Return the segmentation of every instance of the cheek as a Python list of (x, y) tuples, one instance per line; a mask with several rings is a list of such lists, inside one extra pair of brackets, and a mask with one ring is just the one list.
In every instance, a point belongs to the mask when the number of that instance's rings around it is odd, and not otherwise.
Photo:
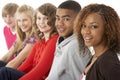
[(17, 25), (20, 26), (21, 24), (21, 22), (17, 22)]
[(40, 21), (37, 19), (36, 22), (37, 26), (38, 25)]
[(55, 21), (55, 26), (57, 26), (57, 23)]
[(5, 23), (7, 20), (7, 19), (3, 19)]
[(83, 37), (84, 32), (81, 28), (80, 32), (82, 35)]
[(47, 29), (50, 30), (53, 28), (49, 26), (48, 27), (47, 25)]
[(15, 19), (10, 20), (13, 22), (15, 22)]
[(29, 28), (32, 28), (32, 23), (29, 23)]
[(27, 25), (32, 26), (32, 21), (27, 21), (26, 24), (29, 24)]
[(93, 35), (94, 37), (95, 42), (99, 42), (98, 43), (103, 41), (103, 38), (105, 36), (101, 33), (97, 33)]

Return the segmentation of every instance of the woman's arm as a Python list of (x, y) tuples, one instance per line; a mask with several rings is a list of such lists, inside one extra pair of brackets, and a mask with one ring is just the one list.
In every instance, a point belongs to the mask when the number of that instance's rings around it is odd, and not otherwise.
[(34, 44), (26, 44), (26, 45), (23, 50), (19, 53), (17, 57), (16, 57), (7, 64), (6, 67), (8, 67), (15, 68), (15, 70), (18, 66), (19, 67), (29, 54), (31, 50), (32, 49)]
[(0, 60), (6, 63), (8, 63), (13, 54), (16, 52), (15, 46), (13, 45), (9, 50)]
[(33, 67), (33, 62), (36, 51), (37, 49), (38, 51), (38, 42), (36, 42), (33, 47), (30, 53), (29, 54), (29, 55), (26, 59), (17, 69), (18, 70), (19, 70), (26, 73), (30, 71)]
[(32, 36), (31, 37), (25, 40), (24, 41), (22, 44), (23, 48), (22, 49), (17, 56), (18, 57), (16, 57), (7, 64), (6, 67), (8, 67), (15, 68), (15, 69), (20, 66), (29, 54), (31, 50), (32, 49), (34, 44), (36, 41), (36, 37)]

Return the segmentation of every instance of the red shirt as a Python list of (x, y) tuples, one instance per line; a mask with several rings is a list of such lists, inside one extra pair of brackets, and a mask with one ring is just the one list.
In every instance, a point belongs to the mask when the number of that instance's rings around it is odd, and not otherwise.
[(44, 39), (40, 42), (41, 41), (37, 41), (34, 46), (33, 49), (28, 57), (25, 61), (18, 69), (19, 70), (26, 73), (24, 76), (19, 79), (20, 80), (45, 80), (45, 79), (48, 75), (52, 64), (55, 50), (57, 40), (58, 36), (59, 35), (56, 35), (52, 36), (46, 43)]
[(11, 46), (12, 46), (16, 39), (16, 34), (13, 34), (10, 29), (9, 27), (5, 26), (4, 29), (4, 36), (6, 41), (7, 47), (9, 50)]

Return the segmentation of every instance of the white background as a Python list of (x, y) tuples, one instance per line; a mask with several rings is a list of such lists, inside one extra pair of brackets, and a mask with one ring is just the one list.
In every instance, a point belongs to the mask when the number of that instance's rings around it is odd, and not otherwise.
[[(1, 11), (4, 5), (10, 2), (17, 3), (19, 6), (23, 4), (27, 4), (31, 6), (35, 9), (41, 5), (42, 4), (48, 2), (46, 3), (51, 3), (55, 5), (56, 7), (62, 2), (66, 0), (0, 0), (0, 57), (2, 57), (5, 53), (6, 55), (7, 50), (8, 52), (6, 45), (3, 33), (3, 28), (5, 25), (5, 24), (1, 16), (1, 14), (2, 16)], [(112, 7), (116, 10), (120, 17), (120, 8), (119, 4), (120, 6), (120, 1), (118, 0), (77, 0), (75, 1), (79, 2), (82, 7), (82, 8), (87, 5), (91, 3), (102, 3), (108, 5)]]

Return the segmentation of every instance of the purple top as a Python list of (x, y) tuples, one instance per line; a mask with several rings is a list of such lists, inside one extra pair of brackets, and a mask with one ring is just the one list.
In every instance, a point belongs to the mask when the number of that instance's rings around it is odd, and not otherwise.
[[(32, 35), (32, 36), (28, 38), (25, 40), (24, 41), (22, 44), (22, 46), (20, 50), (16, 51), (14, 55), (12, 56), (10, 60), (11, 60), (17, 56), (24, 48), (27, 44), (34, 44), (36, 41), (37, 40), (35, 36)], [(15, 43), (13, 44), (15, 47), (16, 43), (16, 40)]]

